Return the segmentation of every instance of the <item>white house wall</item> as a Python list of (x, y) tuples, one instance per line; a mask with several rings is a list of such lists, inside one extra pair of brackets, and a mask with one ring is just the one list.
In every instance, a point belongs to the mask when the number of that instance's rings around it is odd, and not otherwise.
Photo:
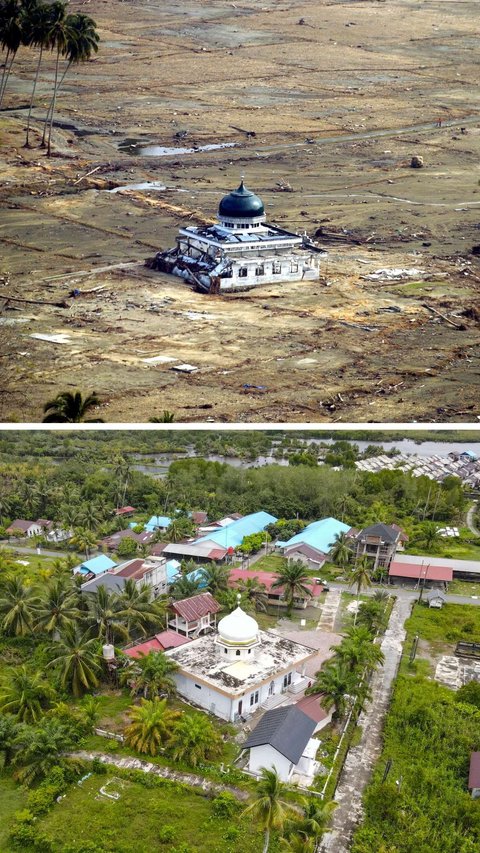
[(270, 745), (268, 744), (251, 748), (250, 751), (248, 768), (252, 773), (259, 774), (262, 767), (269, 769), (276, 769), (281, 781), (288, 782), (294, 768), (289, 760)]

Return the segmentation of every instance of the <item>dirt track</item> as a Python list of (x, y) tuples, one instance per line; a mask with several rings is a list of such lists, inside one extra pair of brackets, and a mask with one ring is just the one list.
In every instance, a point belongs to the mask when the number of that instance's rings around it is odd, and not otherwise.
[[(103, 42), (97, 59), (71, 74), (59, 101), (54, 158), (48, 160), (40, 149), (22, 149), (25, 112), (35, 57), (20, 52), (0, 129), (1, 272), (10, 275), (0, 294), (69, 304), (67, 308), (9, 303), (0, 314), (2, 367), (1, 420), (39, 421), (43, 402), (65, 388), (95, 389), (106, 403), (98, 414), (107, 421), (143, 421), (169, 408), (179, 421), (437, 421), (474, 421), (479, 414), (479, 315), (463, 316), (464, 309), (479, 306), (480, 261), (469, 252), (480, 240), (478, 229), (480, 129), (479, 69), (475, 61), (475, 3), (458, 0), (369, 2), (227, 2), (223, 0), (177, 4), (96, 1), (71, 4), (96, 18)], [(330, 237), (317, 239), (327, 250), (319, 282), (269, 286), (239, 295), (210, 297), (193, 292), (179, 281), (145, 269), (142, 262), (156, 250), (172, 245), (179, 222), (214, 216), (220, 197), (237, 183), (241, 172), (265, 201), (269, 219), (312, 234), (322, 227)], [(133, 153), (138, 142), (172, 147), (236, 142), (235, 148), (162, 157), (139, 157)], [(360, 277), (383, 267), (413, 267), (427, 270), (430, 280), (398, 284), (369, 282)], [(153, 180), (167, 185), (162, 192), (108, 193), (108, 189)], [(39, 129), (54, 66), (46, 62), (34, 126)], [(66, 343), (55, 344), (31, 338), (31, 334), (67, 334)], [(200, 368), (191, 375), (179, 375), (171, 367), (183, 361)], [(427, 302), (464, 329), (457, 329), (425, 308)], [(424, 169), (409, 168), (412, 154), (424, 157)], [(69, 291), (101, 289), (71, 300)], [(277, 192), (280, 181), (289, 181), (294, 192)], [(145, 362), (159, 355), (176, 361)], [(232, 126), (256, 132), (251, 139)], [(179, 142), (173, 136), (184, 129), (188, 135)]]

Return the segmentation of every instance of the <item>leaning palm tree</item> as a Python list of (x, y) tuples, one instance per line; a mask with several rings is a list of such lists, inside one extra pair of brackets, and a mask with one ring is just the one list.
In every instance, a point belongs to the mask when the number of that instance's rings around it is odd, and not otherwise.
[(88, 423), (103, 423), (103, 419), (88, 419), (84, 417), (91, 409), (100, 405), (101, 401), (95, 391), (84, 399), (79, 391), (74, 393), (66, 392), (59, 393), (56, 398), (47, 402), (44, 406), (45, 417), (43, 418), (43, 422), (61, 423), (78, 423), (84, 421)]
[(12, 669), (3, 676), (0, 687), (0, 709), (3, 713), (14, 714), (19, 722), (34, 723), (38, 721), (42, 715), (43, 710), (51, 699), (55, 697), (55, 692), (41, 671), (31, 673), (25, 664)]
[(38, 79), (44, 51), (53, 48), (51, 37), (52, 25), (54, 18), (58, 15), (60, 10), (65, 4), (60, 0), (56, 0), (52, 4), (40, 3), (35, 5), (27, 19), (25, 26), (28, 41), (29, 45), (39, 48), (39, 52), (35, 76), (32, 89), (26, 131), (26, 138), (24, 147), (29, 148), (30, 144), (29, 138), (30, 132), (31, 118)]
[(48, 583), (35, 608), (35, 628), (52, 635), (72, 625), (80, 616), (77, 593), (70, 581), (66, 582), (64, 576), (57, 576)]
[(7, 52), (0, 84), (0, 106), (2, 103), (9, 77), (16, 54), (23, 41), (24, 11), (22, 3), (17, 0), (4, 0), (0, 5), (0, 47)]
[[(57, 94), (71, 65), (89, 60), (93, 53), (98, 52), (99, 35), (96, 30), (96, 23), (92, 18), (82, 13), (74, 13), (66, 16), (55, 32), (54, 40), (57, 50), (54, 91), (50, 107), (50, 112), (47, 151), (47, 156), (51, 155), (51, 137)], [(60, 54), (66, 57), (67, 64), (61, 79), (58, 81), (58, 67)]]
[(7, 634), (17, 636), (25, 636), (32, 631), (36, 606), (38, 601), (38, 596), (32, 588), (24, 584), (20, 576), (16, 575), (4, 582), (0, 590), (0, 629)]
[(58, 641), (53, 644), (49, 650), (50, 660), (48, 666), (58, 671), (62, 687), (70, 689), (74, 696), (78, 697), (87, 691), (98, 686), (101, 669), (101, 658), (99, 652), (99, 643), (97, 638), (92, 638), (89, 631), (82, 632), (77, 625), (69, 625), (64, 628)]
[(151, 651), (147, 654), (139, 654), (138, 658), (123, 670), (120, 677), (121, 684), (130, 684), (132, 695), (143, 693), (143, 698), (155, 698), (161, 696), (173, 696), (176, 691), (176, 684), (172, 676), (178, 669), (178, 664), (162, 652)]
[(307, 692), (322, 695), (321, 704), (327, 711), (333, 708), (333, 719), (340, 721), (345, 715), (348, 700), (348, 696), (352, 696), (355, 689), (355, 680), (354, 676), (343, 663), (337, 663), (329, 663), (321, 670), (316, 675), (315, 681)]
[(291, 614), (294, 604), (295, 598), (310, 598), (312, 593), (311, 586), (311, 579), (306, 566), (300, 561), (292, 561), (285, 564), (281, 569), (276, 580), (272, 583), (272, 589), (276, 588), (283, 587), (283, 597), (287, 604), (287, 615)]
[(183, 761), (194, 767), (203, 762), (215, 759), (222, 754), (222, 742), (221, 737), (211, 722), (206, 716), (198, 714), (184, 714), (175, 727), (169, 742), (169, 749), (174, 761)]
[(286, 787), (281, 781), (277, 771), (262, 767), (261, 776), (254, 793), (254, 801), (244, 810), (243, 815), (250, 814), (259, 824), (264, 833), (263, 853), (268, 853), (270, 837), (272, 830), (282, 830), (286, 819), (291, 809), (290, 805), (283, 799), (287, 791)]
[(140, 706), (133, 706), (129, 712), (131, 722), (126, 728), (124, 734), (126, 744), (141, 753), (156, 755), (169, 739), (176, 721), (180, 716), (180, 712), (168, 708), (166, 699), (156, 698), (152, 700), (142, 699)]

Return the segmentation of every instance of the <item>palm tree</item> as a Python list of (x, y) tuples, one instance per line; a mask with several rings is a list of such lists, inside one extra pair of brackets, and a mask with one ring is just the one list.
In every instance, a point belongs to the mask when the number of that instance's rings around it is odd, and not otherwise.
[(340, 663), (328, 663), (324, 668), (317, 673), (314, 684), (308, 689), (308, 693), (322, 694), (322, 698), (321, 703), (326, 710), (334, 709), (333, 718), (339, 720), (344, 717), (347, 705), (347, 696), (353, 694), (355, 683), (354, 677), (344, 664)]
[(167, 700), (155, 698), (151, 700), (142, 699), (140, 706), (133, 706), (129, 711), (131, 722), (126, 728), (124, 734), (126, 744), (141, 753), (153, 755), (157, 754), (170, 737), (175, 723), (181, 713), (167, 707)]
[(0, 84), (0, 106), (2, 103), (11, 69), (17, 52), (22, 43), (23, 37), (24, 9), (21, 2), (17, 0), (4, 0), (0, 5), (0, 46), (2, 50), (6, 51), (6, 57)]
[(433, 522), (426, 521), (422, 525), (422, 531), (421, 538), (427, 550), (431, 550), (433, 546), (437, 543), (440, 537), (439, 531), (437, 525)]
[(178, 669), (178, 664), (162, 652), (151, 651), (147, 654), (141, 654), (128, 666), (123, 671), (120, 677), (121, 683), (131, 685), (132, 696), (142, 692), (144, 698), (155, 698), (162, 695), (173, 696), (176, 691), (176, 684), (172, 676)]
[(212, 760), (221, 755), (222, 751), (222, 741), (220, 735), (207, 717), (199, 714), (184, 714), (175, 727), (169, 742), (169, 747), (174, 761), (182, 761), (194, 767), (205, 761)]
[(251, 814), (253, 818), (257, 821), (264, 832), (264, 840), (263, 853), (268, 853), (271, 832), (276, 829), (281, 831), (291, 807), (283, 798), (287, 791), (286, 786), (282, 783), (276, 770), (272, 770), (262, 767), (261, 775), (254, 794), (254, 801), (244, 810), (243, 815)]
[(116, 636), (125, 640), (129, 640), (129, 633), (123, 622), (120, 612), (120, 604), (118, 595), (114, 593), (109, 592), (104, 586), (100, 585), (95, 593), (87, 593), (87, 610), (86, 619), (92, 630), (96, 631), (97, 637), (107, 643), (112, 641)]
[(3, 754), (3, 768), (9, 767), (15, 753), (16, 740), (20, 730), (19, 723), (10, 715), (2, 715), (0, 717), (0, 750)]
[(49, 634), (53, 635), (71, 625), (80, 617), (76, 590), (61, 576), (52, 579), (39, 599), (35, 609), (35, 628), (39, 628)]
[(93, 730), (100, 716), (100, 702), (99, 698), (90, 694), (86, 694), (81, 703), (81, 709), (82, 715), (87, 725), (89, 726), (90, 730)]
[(89, 410), (100, 405), (101, 401), (95, 392), (83, 399), (81, 393), (78, 391), (74, 393), (66, 392), (59, 393), (56, 398), (47, 402), (44, 406), (43, 410), (46, 416), (43, 418), (43, 422), (66, 423), (78, 423), (84, 421), (88, 423), (103, 423), (103, 419), (86, 419), (85, 416)]
[(315, 853), (316, 847), (316, 842), (314, 838), (309, 838), (302, 834), (294, 835), (296, 834), (290, 834), (287, 839), (286, 837), (280, 839), (281, 849), (290, 853)]
[[(82, 13), (69, 14), (58, 22), (56, 26), (52, 28), (51, 33), (57, 49), (54, 90), (50, 110), (50, 114), (47, 151), (47, 156), (51, 156), (51, 138), (57, 94), (70, 67), (74, 63), (84, 62), (90, 59), (93, 53), (98, 51), (99, 36), (96, 30), (96, 23), (92, 18)], [(60, 54), (67, 57), (67, 65), (60, 81), (58, 83), (58, 69)]]
[(326, 803), (317, 799), (312, 799), (302, 798), (299, 803), (301, 807), (302, 813), (301, 817), (296, 819), (291, 823), (291, 827), (294, 832), (305, 839), (310, 839), (316, 842), (320, 839), (325, 829), (330, 817), (332, 811), (335, 807), (334, 802)]
[(167, 410), (164, 410), (162, 416), (158, 417), (153, 417), (149, 418), (149, 422), (158, 423), (172, 423), (175, 419), (175, 414)]
[(252, 577), (245, 580), (242, 579), (238, 582), (237, 587), (241, 595), (252, 605), (254, 610), (258, 612), (267, 612), (268, 600), (267, 590), (265, 584), (260, 582), (257, 577)]
[(194, 526), (188, 519), (182, 518), (175, 518), (171, 520), (162, 540), (173, 543), (178, 543), (194, 532)]
[(118, 595), (118, 618), (125, 621), (129, 636), (133, 627), (145, 636), (148, 627), (158, 627), (162, 625), (165, 615), (165, 603), (157, 600), (151, 601), (151, 588), (145, 583), (139, 589), (134, 579), (128, 578), (125, 582), (122, 592)]
[(4, 525), (5, 518), (9, 516), (12, 507), (12, 503), (11, 496), (3, 493), (0, 496), (0, 526)]
[(101, 519), (101, 512), (99, 507), (93, 503), (88, 503), (83, 506), (80, 513), (81, 525), (84, 528), (90, 531), (94, 530), (99, 526)]
[(284, 587), (283, 597), (287, 603), (287, 614), (290, 615), (293, 608), (295, 598), (311, 598), (311, 578), (305, 565), (300, 561), (292, 561), (285, 564), (279, 573), (277, 579), (272, 583), (272, 588)]
[(99, 654), (99, 643), (97, 638), (92, 638), (89, 631), (82, 632), (77, 625), (67, 625), (62, 632), (60, 639), (49, 649), (51, 659), (48, 666), (54, 668), (58, 668), (61, 685), (70, 689), (75, 697), (79, 697), (85, 692), (98, 686), (101, 669), (101, 658)]
[(22, 484), (19, 494), (19, 497), (23, 504), (27, 515), (31, 517), (36, 515), (40, 503), (39, 496), (38, 484), (25, 480)]
[(44, 50), (52, 48), (51, 37), (51, 32), (52, 20), (58, 13), (57, 8), (65, 5), (58, 0), (50, 5), (43, 3), (39, 3), (35, 5), (26, 23), (27, 37), (29, 44), (39, 48), (39, 53), (36, 70), (30, 101), (26, 132), (26, 138), (24, 147), (29, 148), (30, 146), (29, 137), (32, 111), (33, 107), (35, 94)]
[(333, 546), (329, 553), (329, 558), (334, 564), (342, 568), (346, 568), (353, 558), (353, 553), (351, 545), (351, 539), (348, 538), (346, 532), (342, 532), (335, 535), (335, 538)]
[(87, 560), (89, 556), (90, 549), (97, 544), (97, 539), (93, 533), (85, 528), (79, 527), (74, 529), (72, 538), (71, 539), (71, 544), (76, 548), (84, 552)]
[(38, 721), (42, 715), (42, 710), (55, 695), (55, 692), (41, 671), (30, 673), (26, 665), (22, 665), (11, 669), (2, 679), (0, 690), (0, 710), (4, 713), (14, 714), (19, 722), (34, 723)]
[(349, 574), (349, 581), (351, 585), (356, 585), (357, 589), (357, 606), (354, 618), (354, 625), (356, 621), (358, 611), (360, 594), (362, 589), (371, 585), (371, 563), (367, 556), (363, 556), (358, 559)]
[(190, 578), (182, 576), (174, 582), (170, 588), (170, 595), (172, 599), (177, 601), (194, 596), (202, 592), (200, 585), (201, 581), (200, 578)]
[(356, 671), (373, 668), (378, 664), (383, 662), (384, 656), (380, 646), (374, 642), (371, 634), (367, 627), (363, 626), (358, 626), (350, 629), (339, 647), (332, 647), (336, 653), (334, 659), (345, 665), (348, 671), (352, 673)]
[[(62, 721), (53, 717), (45, 717), (39, 726), (27, 728), (20, 732), (16, 740), (18, 748), (13, 761), (14, 771), (14, 778), (26, 785), (31, 785), (45, 778), (54, 767), (61, 766), (65, 763), (61, 755), (74, 745), (75, 740), (69, 727)], [(71, 766), (71, 758), (68, 762)]]
[(228, 584), (230, 573), (228, 568), (213, 562), (200, 570), (200, 576), (204, 583), (203, 587), (213, 595), (228, 589)]
[(31, 632), (33, 627), (33, 620), (38, 598), (33, 589), (23, 583), (20, 576), (16, 575), (4, 582), (0, 591), (0, 627), (6, 634), (17, 636), (25, 636)]

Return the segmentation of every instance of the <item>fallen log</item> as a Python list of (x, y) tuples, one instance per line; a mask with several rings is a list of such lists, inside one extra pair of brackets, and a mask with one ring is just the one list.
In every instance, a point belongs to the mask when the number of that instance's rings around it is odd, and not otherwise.
[(423, 307), (440, 317), (448, 323), (455, 328), (459, 330), (466, 330), (467, 327), (463, 324), (456, 323), (445, 315), (440, 312), (435, 308), (425, 303), (421, 303)]
[(37, 299), (28, 299), (11, 296), (6, 294), (2, 294), (2, 298), (7, 302), (11, 301), (35, 305), (47, 305), (55, 307), (67, 308), (69, 307), (69, 303), (65, 301), (56, 302)]

